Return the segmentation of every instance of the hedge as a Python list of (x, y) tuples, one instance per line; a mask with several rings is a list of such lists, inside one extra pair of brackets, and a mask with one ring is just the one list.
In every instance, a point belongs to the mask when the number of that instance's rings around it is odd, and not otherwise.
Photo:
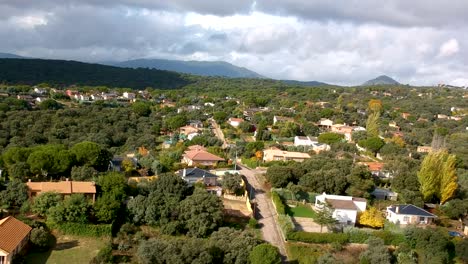
[(295, 232), (290, 232), (287, 236), (288, 240), (292, 241), (310, 243), (317, 243), (317, 244), (337, 242), (338, 243), (343, 244), (348, 242), (348, 234), (344, 233), (311, 233), (302, 231), (299, 231)]
[(276, 208), (277, 212), (277, 213), (281, 215), (281, 214), (285, 215), (286, 213), (286, 209), (284, 204), (281, 198), (277, 192), (273, 191), (271, 193), (271, 197), (274, 204)]
[(51, 229), (55, 229), (64, 234), (69, 235), (73, 235), (91, 237), (96, 237), (111, 236), (111, 229), (112, 229), (110, 224), (102, 225), (97, 225), (77, 223), (59, 223), (61, 224), (53, 223), (47, 223), (47, 226)]
[(400, 233), (396, 233), (388, 231), (383, 230), (373, 231), (368, 231), (362, 230), (355, 228), (351, 228), (344, 232), (348, 234), (349, 240), (348, 242), (353, 243), (365, 244), (367, 242), (368, 238), (372, 236), (377, 237), (382, 239), (386, 245), (398, 245), (405, 242), (405, 238), (404, 234)]

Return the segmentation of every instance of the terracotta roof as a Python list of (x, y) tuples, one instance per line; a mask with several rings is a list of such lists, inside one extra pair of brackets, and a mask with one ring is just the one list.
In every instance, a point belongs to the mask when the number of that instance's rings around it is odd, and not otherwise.
[(186, 151), (184, 155), (184, 156), (193, 161), (224, 161), (224, 159), (208, 152), (204, 150), (192, 150), (190, 151)]
[(59, 182), (28, 182), (26, 183), (31, 192), (57, 192), (62, 194), (83, 193), (96, 193), (95, 182), (66, 181)]
[(243, 122), (244, 120), (240, 118), (229, 118), (229, 121), (232, 122)]
[(331, 206), (332, 208), (339, 209), (354, 210), (358, 210), (358, 209), (352, 200), (347, 200), (329, 199), (327, 197), (326, 202), (328, 202)]
[(362, 163), (368, 167), (370, 171), (381, 171), (383, 169), (384, 165), (384, 163), (378, 162), (364, 162)]
[(191, 145), (193, 146), (189, 146), (187, 151), (196, 150), (205, 150), (206, 152), (206, 148), (200, 145)]
[(5, 218), (0, 220), (0, 249), (8, 253), (10, 253), (16, 249), (16, 248), (27, 235), (28, 235), (32, 228), (22, 222), (11, 216)]

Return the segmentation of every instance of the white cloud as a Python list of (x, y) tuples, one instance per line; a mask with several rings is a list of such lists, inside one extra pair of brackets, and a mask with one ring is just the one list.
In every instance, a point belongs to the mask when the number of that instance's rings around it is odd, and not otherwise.
[(448, 57), (453, 55), (459, 52), (459, 44), (457, 40), (453, 38), (443, 43), (440, 47), (439, 52), (439, 56), (442, 57)]

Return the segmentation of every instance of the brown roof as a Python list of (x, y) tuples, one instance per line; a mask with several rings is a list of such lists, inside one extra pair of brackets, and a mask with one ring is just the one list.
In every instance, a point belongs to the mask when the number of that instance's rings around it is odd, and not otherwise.
[(362, 163), (368, 167), (370, 171), (381, 171), (383, 169), (384, 165), (384, 163), (378, 162), (364, 162)]
[(353, 202), (352, 200), (346, 200), (330, 199), (326, 199), (326, 203), (327, 201), (331, 206), (333, 208), (338, 209), (357, 210), (357, 208)]
[(95, 182), (66, 181), (62, 181), (60, 182), (27, 182), (27, 185), (31, 192), (57, 192), (62, 194), (83, 193), (96, 193)]
[(16, 249), (16, 248), (27, 235), (28, 235), (32, 228), (22, 222), (11, 216), (5, 218), (0, 220), (0, 249), (8, 253), (10, 253)]
[(224, 159), (208, 152), (203, 150), (189, 150), (191, 151), (186, 151), (184, 156), (193, 161), (224, 161)]
[(243, 122), (244, 120), (240, 118), (235, 118), (231, 117), (230, 119), (229, 117), (229, 121), (236, 122)]

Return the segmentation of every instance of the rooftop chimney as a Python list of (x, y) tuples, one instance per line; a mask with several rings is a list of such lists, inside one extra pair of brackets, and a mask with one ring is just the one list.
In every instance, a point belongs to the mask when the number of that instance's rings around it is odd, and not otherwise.
[(395, 209), (395, 211), (398, 215), (399, 211), (399, 205), (397, 205)]
[(28, 182), (31, 182), (31, 179), (28, 179)]

